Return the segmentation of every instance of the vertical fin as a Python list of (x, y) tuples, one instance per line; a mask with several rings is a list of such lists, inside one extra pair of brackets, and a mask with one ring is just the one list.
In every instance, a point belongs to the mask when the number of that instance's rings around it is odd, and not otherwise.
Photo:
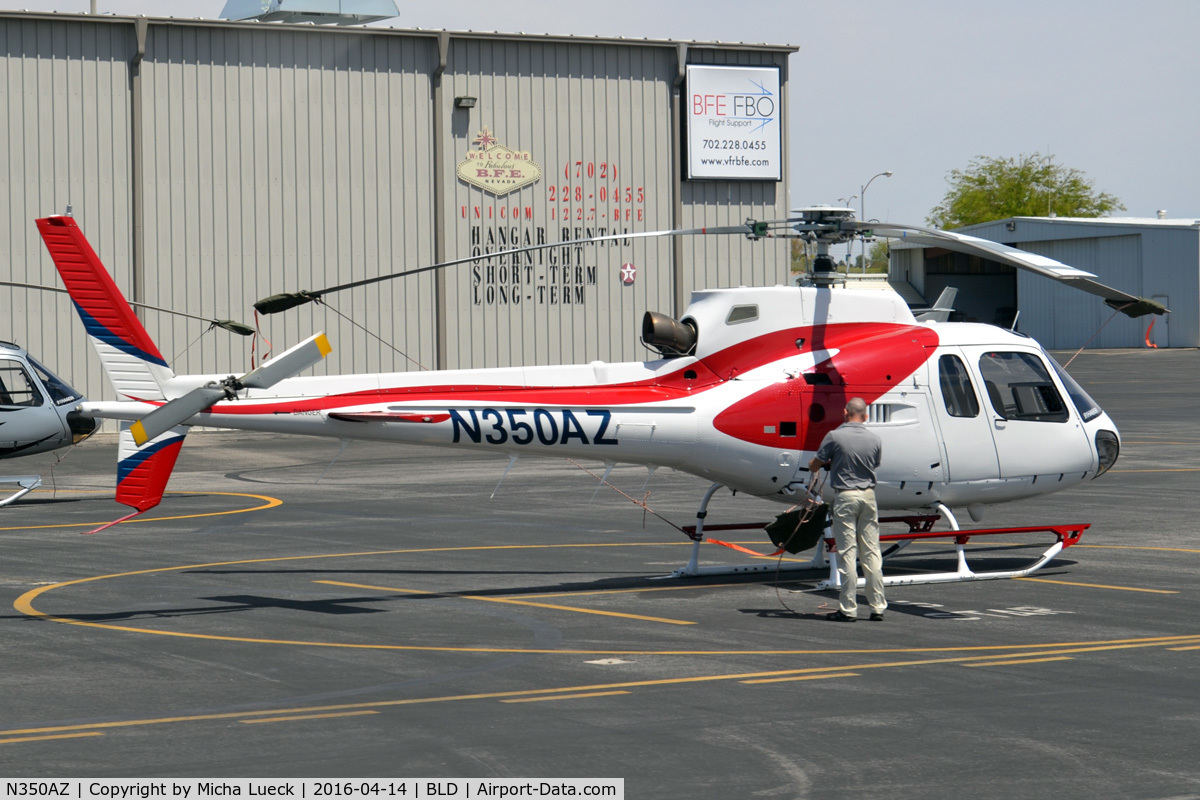
[(165, 400), (163, 385), (174, 374), (72, 217), (54, 216), (37, 220), (38, 229), (103, 365), (107, 376), (120, 397), (146, 401)]
[[(38, 229), (82, 321), (108, 377), (120, 398), (140, 401), (166, 401), (165, 383), (175, 375), (73, 219), (65, 216), (53, 216), (37, 220)], [(127, 422), (122, 422), (119, 440), (116, 501), (135, 509), (134, 513), (89, 532), (94, 533), (159, 505), (188, 429), (178, 425), (138, 447)]]
[(116, 499), (121, 503), (143, 512), (159, 504), (183, 443), (187, 430), (183, 425), (174, 428), (139, 447), (135, 444), (127, 423), (123, 423), (119, 441)]

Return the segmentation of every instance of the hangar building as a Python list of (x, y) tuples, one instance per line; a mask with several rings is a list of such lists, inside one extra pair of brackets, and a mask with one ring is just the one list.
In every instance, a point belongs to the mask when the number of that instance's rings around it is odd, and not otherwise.
[(1097, 275), (1101, 282), (1128, 293), (1160, 301), (1172, 311), (1164, 317), (1147, 316), (1136, 319), (1116, 315), (1097, 298), (1049, 280), (983, 259), (940, 249), (892, 242), (889, 272), (891, 282), (909, 284), (931, 303), (949, 285), (958, 289), (956, 318), (1011, 327), (1015, 319), (1017, 328), (1051, 349), (1144, 347), (1147, 341), (1161, 347), (1200, 347), (1200, 219), (1015, 217), (954, 230), (1037, 253)]
[[(325, 301), (256, 320), (265, 336), (256, 343), (218, 330), (201, 337), (205, 324), (145, 311), (146, 326), (176, 371), (230, 374), (321, 329), (328, 333), (335, 351), (318, 371), (336, 373), (643, 359), (639, 324), (646, 309), (678, 314), (694, 288), (783, 283), (790, 277), (786, 243), (733, 237), (635, 238), (553, 248), (490, 261), (469, 259), (486, 252), (614, 234), (720, 225), (786, 216), (788, 58), (795, 47), (132, 17), (0, 12), (0, 281), (60, 286), (32, 220), (72, 207), (75, 218), (129, 299), (178, 311), (256, 324), (251, 303), (271, 294), (336, 286), (448, 260), (468, 259), (458, 267), (328, 295)], [(65, 296), (0, 285), (0, 338), (19, 342), (92, 399), (113, 399)]]

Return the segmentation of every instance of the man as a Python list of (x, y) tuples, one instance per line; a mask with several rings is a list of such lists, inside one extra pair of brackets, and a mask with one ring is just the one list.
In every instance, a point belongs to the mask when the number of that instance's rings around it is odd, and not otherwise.
[(831, 621), (857, 622), (857, 565), (860, 548), (867, 601), (871, 608), (870, 621), (882, 621), (887, 606), (884, 594), (879, 543), (878, 514), (875, 496), (876, 472), (881, 460), (882, 444), (878, 435), (866, 428), (867, 406), (863, 398), (849, 399), (844, 409), (844, 423), (825, 437), (809, 466), (812, 482), (822, 467), (828, 467), (830, 486), (838, 493), (833, 505), (832, 522), (838, 556), (838, 569), (840, 580), (840, 608), (825, 617)]

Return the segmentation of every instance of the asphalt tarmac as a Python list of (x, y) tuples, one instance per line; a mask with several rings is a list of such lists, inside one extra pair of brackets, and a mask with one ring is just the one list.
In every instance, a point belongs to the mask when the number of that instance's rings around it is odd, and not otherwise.
[[(891, 588), (885, 622), (829, 623), (835, 597), (810, 591), (820, 573), (654, 581), (686, 561), (691, 545), (682, 535), (568, 462), (522, 459), (499, 487), (505, 458), (354, 442), (333, 464), (337, 442), (200, 431), (189, 438), (164, 503), (140, 519), (91, 536), (80, 532), (125, 513), (112, 499), (115, 439), (96, 436), (64, 456), (0, 462), (0, 472), (45, 474), (44, 488), (0, 512), (0, 727), (1, 777), (622, 777), (629, 798), (1200, 798), (1200, 618), (1197, 474), (1200, 470), (1200, 351), (1085, 352), (1069, 369), (1120, 425), (1124, 449), (1114, 471), (1079, 488), (1025, 503), (993, 507), (983, 526), (1091, 522), (1084, 538), (1033, 579)], [(679, 473), (623, 467), (610, 480), (676, 524), (690, 524), (706, 483)], [(1031, 559), (1047, 542), (1021, 539), (1022, 547), (990, 540), (969, 545), (975, 568), (1010, 568)], [(781, 506), (722, 492), (713, 500), (708, 524), (770, 518)], [(953, 548), (942, 542), (913, 545), (891, 568), (953, 569)], [(702, 563), (750, 563), (752, 557), (707, 543)], [(766, 554), (766, 538), (747, 532), (725, 537)]]

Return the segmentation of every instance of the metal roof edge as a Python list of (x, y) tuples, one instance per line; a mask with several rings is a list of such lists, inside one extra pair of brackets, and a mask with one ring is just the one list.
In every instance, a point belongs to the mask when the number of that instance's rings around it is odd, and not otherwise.
[(1122, 226), (1188, 228), (1200, 226), (1200, 219), (1186, 217), (1166, 219), (1155, 217), (1056, 217), (1014, 216), (954, 229), (955, 231), (968, 233), (1011, 222), (1021, 222), (1052, 225), (1065, 224), (1076, 224), (1106, 226)]
[(39, 12), (0, 10), (0, 19), (9, 18), (55, 21), (119, 23), (132, 24), (142, 18), (155, 25), (222, 27), (241, 29), (276, 29), (307, 32), (320, 31), (351, 34), (400, 35), (431, 37), (447, 34), (452, 38), (467, 39), (488, 39), (506, 41), (532, 41), (557, 43), (615, 45), (674, 48), (680, 45), (703, 49), (784, 53), (799, 52), (799, 45), (783, 44), (653, 39), (572, 35), (574, 34), (513, 33), (389, 27), (378, 25), (343, 26), (214, 19), (136, 15), (92, 14), (84, 12)]

